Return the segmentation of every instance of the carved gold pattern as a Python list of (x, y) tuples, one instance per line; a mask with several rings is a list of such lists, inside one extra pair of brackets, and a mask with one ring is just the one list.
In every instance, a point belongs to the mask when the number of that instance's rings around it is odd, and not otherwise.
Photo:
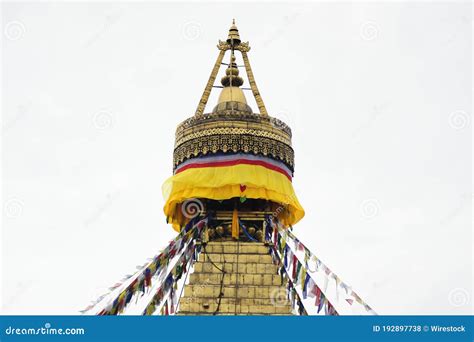
[[(234, 50), (237, 50), (243, 52), (247, 52), (251, 49), (249, 45), (249, 42), (240, 42), (240, 43), (234, 46)], [(228, 42), (219, 40), (217, 47), (220, 51), (224, 51), (231, 50), (232, 47), (231, 46)]]
[(183, 135), (181, 139), (177, 140), (175, 146), (179, 146), (187, 141), (200, 137), (210, 136), (215, 135), (238, 134), (250, 135), (270, 138), (291, 146), (291, 141), (286, 138), (272, 132), (265, 131), (257, 129), (242, 128), (232, 127), (218, 127), (214, 128), (208, 128), (201, 131), (196, 132)]
[(267, 128), (265, 129), (272, 129), (284, 132), (291, 139), (292, 134), (289, 126), (279, 119), (254, 113), (246, 113), (248, 112), (233, 110), (235, 111), (229, 111), (208, 113), (198, 117), (193, 116), (185, 120), (177, 126), (176, 135), (177, 138), (187, 129), (193, 128), (206, 123), (216, 123), (217, 126), (222, 125), (222, 122), (229, 121), (240, 121), (251, 124), (254, 123), (259, 123), (264, 124)]
[(283, 162), (292, 170), (294, 169), (294, 151), (289, 145), (266, 137), (240, 134), (219, 134), (217, 135), (199, 137), (189, 140), (175, 148), (173, 162), (173, 170), (182, 162), (190, 158), (210, 153), (225, 152), (242, 152), (247, 153), (260, 154), (274, 158)]

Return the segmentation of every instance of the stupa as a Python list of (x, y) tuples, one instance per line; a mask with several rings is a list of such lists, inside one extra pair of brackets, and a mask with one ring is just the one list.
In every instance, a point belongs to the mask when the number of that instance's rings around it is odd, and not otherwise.
[[(227, 39), (217, 44), (219, 53), (194, 115), (179, 124), (176, 130), (172, 169), (173, 175), (164, 182), (162, 190), (165, 199), (164, 212), (168, 222), (178, 233), (168, 246), (148, 262), (140, 266), (135, 274), (126, 276), (86, 308), (83, 313), (94, 311), (100, 315), (136, 314), (151, 315), (241, 315), (374, 314), (372, 309), (293, 234), (292, 227), (304, 217), (304, 210), (298, 200), (292, 185), (295, 163), (291, 129), (287, 124), (268, 114), (255, 80), (248, 58), (249, 42), (242, 42), (234, 20)], [(211, 111), (205, 111), (211, 91), (215, 88), (221, 89), (218, 99)], [(244, 90), (252, 93), (258, 108), (257, 113), (249, 106)], [(219, 84), (215, 84), (222, 65), (227, 66)], [(245, 88), (241, 71), (245, 71), (249, 86)], [(244, 65), (237, 63), (240, 56)], [(229, 59), (224, 63), (226, 52)]]

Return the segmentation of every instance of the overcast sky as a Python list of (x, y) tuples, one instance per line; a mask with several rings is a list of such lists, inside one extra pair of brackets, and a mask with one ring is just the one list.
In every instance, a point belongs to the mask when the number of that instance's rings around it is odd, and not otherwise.
[[(296, 167), (294, 186), (307, 215), (293, 230), (301, 240), (380, 314), (466, 314), (472, 312), (472, 144), (472, 65), (472, 10), (470, 4), (408, 3), (359, 4), (299, 3), (289, 2), (277, 5), (266, 3), (140, 3), (112, 2), (94, 5), (85, 3), (2, 3), (2, 126), (3, 158), (2, 307), (5, 314), (74, 314), (126, 274), (160, 251), (176, 233), (165, 222), (161, 184), (171, 173), (174, 132), (177, 124), (194, 113), (218, 52), (216, 42), (226, 38), (232, 18), (236, 18), (242, 40), (251, 42), (250, 61), (269, 114), (285, 120), (293, 130)], [(207, 109), (211, 110), (219, 93), (215, 90)], [(247, 92), (251, 107), (258, 109)]]

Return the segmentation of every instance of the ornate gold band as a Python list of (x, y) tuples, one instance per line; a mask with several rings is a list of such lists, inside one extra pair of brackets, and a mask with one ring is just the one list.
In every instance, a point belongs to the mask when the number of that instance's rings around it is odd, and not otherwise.
[(198, 127), (194, 127), (188, 131), (185, 131), (176, 138), (175, 148), (188, 141), (196, 138), (217, 135), (242, 134), (269, 138), (291, 146), (291, 140), (287, 134), (285, 134), (281, 131), (257, 124), (253, 125), (240, 122), (222, 122), (213, 127), (209, 125), (205, 125), (196, 129)]
[(209, 136), (195, 137), (177, 146), (174, 151), (173, 166), (173, 170), (181, 163), (187, 159), (201, 155), (207, 155), (208, 153), (227, 152), (240, 152), (257, 154), (261, 154), (283, 162), (293, 171), (294, 169), (294, 151), (288, 144), (266, 137), (244, 134), (219, 134)]
[[(246, 113), (245, 111), (237, 110), (227, 111), (209, 113), (199, 116), (193, 116), (187, 119), (178, 125), (176, 132), (176, 139), (178, 140), (184, 134), (189, 133), (189, 130), (194, 131), (198, 130), (205, 125), (209, 125), (206, 127), (221, 127), (226, 124), (223, 122), (233, 122), (231, 123), (242, 122), (249, 127), (252, 125), (261, 129), (275, 132), (287, 137), (291, 140), (292, 135), (290, 127), (282, 121), (276, 118), (265, 115), (265, 116), (253, 113)], [(240, 104), (236, 103), (236, 107)]]

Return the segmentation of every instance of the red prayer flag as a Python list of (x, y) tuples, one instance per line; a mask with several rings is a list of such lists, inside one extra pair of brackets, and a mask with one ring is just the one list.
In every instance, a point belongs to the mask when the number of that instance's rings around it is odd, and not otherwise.
[(311, 278), (308, 285), (309, 285), (309, 297), (313, 297), (317, 296), (318, 290), (319, 289), (317, 285), (314, 282), (312, 278)]
[(315, 296), (316, 298), (315, 305), (319, 307), (321, 302), (321, 291), (319, 287), (317, 286), (316, 285)]
[(297, 264), (298, 261), (296, 255), (293, 254), (292, 263), (292, 279), (295, 279), (296, 278)]

